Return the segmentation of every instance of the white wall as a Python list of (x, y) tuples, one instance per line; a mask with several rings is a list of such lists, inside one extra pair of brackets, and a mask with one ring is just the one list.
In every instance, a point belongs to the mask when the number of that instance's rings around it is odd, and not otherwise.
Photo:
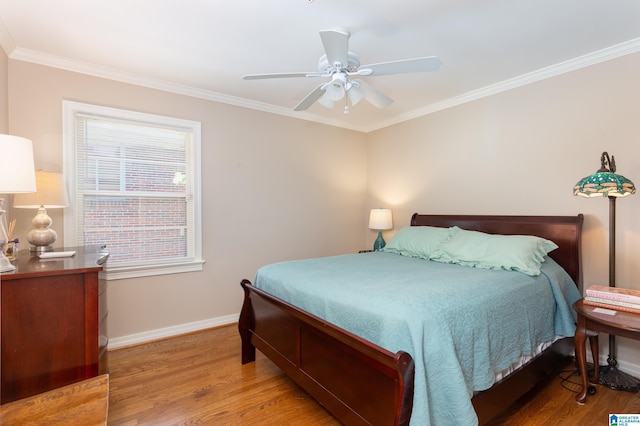
[[(365, 135), (356, 132), (144, 88), (14, 60), (9, 60), (9, 120), (12, 133), (33, 139), (36, 168), (62, 171), (62, 100), (65, 99), (202, 121), (203, 215), (203, 257), (206, 263), (202, 272), (113, 281), (108, 286), (109, 335), (113, 342), (137, 336), (142, 338), (159, 337), (167, 327), (171, 332), (185, 324), (210, 325), (218, 319), (228, 321), (234, 319), (241, 307), (242, 293), (239, 283), (242, 278), (252, 279), (258, 267), (274, 261), (352, 252), (361, 249), (364, 242), (362, 230), (366, 228), (366, 152)], [(36, 213), (13, 208), (12, 213), (18, 218), (17, 235), (23, 239), (30, 226), (30, 219)], [(53, 211), (54, 228), (63, 236), (63, 219), (60, 211)]]
[[(368, 185), (368, 205), (383, 205), (393, 209), (397, 229), (408, 224), (412, 212), (439, 214), (571, 215), (585, 213), (583, 241), (584, 286), (608, 283), (608, 200), (604, 198), (588, 199), (571, 195), (573, 186), (582, 178), (595, 172), (600, 166), (600, 155), (604, 150), (615, 156), (618, 172), (640, 185), (640, 83), (640, 54), (634, 54), (479, 100), (377, 131), (369, 135), (368, 165), (370, 170)], [(617, 286), (640, 289), (640, 264), (637, 260), (640, 247), (640, 193), (617, 201)], [(618, 339), (618, 357), (621, 362), (636, 362), (640, 353), (640, 342)], [(602, 340), (602, 354), (607, 352), (607, 342)]]

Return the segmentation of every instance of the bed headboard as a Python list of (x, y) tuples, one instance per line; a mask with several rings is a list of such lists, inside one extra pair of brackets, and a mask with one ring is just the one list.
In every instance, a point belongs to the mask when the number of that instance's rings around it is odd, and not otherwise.
[(414, 213), (411, 219), (411, 226), (429, 226), (444, 227), (457, 226), (463, 229), (495, 234), (512, 235), (535, 235), (555, 242), (560, 247), (548, 255), (564, 268), (573, 279), (582, 293), (581, 242), (581, 233), (583, 221), (583, 215), (579, 214), (575, 216), (501, 216), (479, 215), (425, 215)]

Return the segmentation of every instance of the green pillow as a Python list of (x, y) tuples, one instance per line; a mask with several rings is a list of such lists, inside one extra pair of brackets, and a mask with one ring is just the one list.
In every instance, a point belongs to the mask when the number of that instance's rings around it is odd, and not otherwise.
[(399, 254), (405, 256), (429, 259), (435, 250), (445, 241), (450, 237), (453, 231), (452, 228), (448, 228), (425, 226), (410, 226), (401, 229), (395, 234), (381, 251)]
[(547, 254), (558, 247), (554, 242), (539, 237), (523, 235), (499, 235), (459, 229), (448, 240), (443, 242), (432, 255), (431, 259), (442, 262), (488, 269), (498, 269), (518, 271), (533, 276), (539, 275), (541, 266)]

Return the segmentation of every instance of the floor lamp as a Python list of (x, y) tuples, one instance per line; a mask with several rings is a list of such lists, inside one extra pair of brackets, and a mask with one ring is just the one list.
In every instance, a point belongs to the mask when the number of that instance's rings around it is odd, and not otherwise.
[[(580, 180), (574, 187), (574, 195), (589, 197), (608, 197), (609, 201), (609, 287), (615, 287), (615, 217), (616, 199), (634, 194), (636, 190), (634, 184), (622, 175), (616, 174), (615, 160), (613, 156), (609, 157), (608, 152), (603, 152), (601, 156), (601, 167), (597, 172)], [(599, 383), (614, 389), (636, 392), (640, 389), (640, 380), (617, 369), (615, 335), (609, 335), (609, 355), (607, 360), (608, 366), (601, 368)], [(598, 354), (593, 354), (594, 362), (598, 362)]]

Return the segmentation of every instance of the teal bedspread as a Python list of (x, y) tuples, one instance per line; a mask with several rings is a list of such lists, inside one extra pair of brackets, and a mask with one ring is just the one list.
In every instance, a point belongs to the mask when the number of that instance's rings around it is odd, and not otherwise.
[(392, 352), (403, 350), (411, 354), (415, 363), (415, 387), (411, 424), (420, 426), (454, 424), (473, 425), (479, 422), (471, 404), (472, 392), (488, 389), (494, 382), (495, 373), (505, 369), (525, 354), (530, 354), (539, 344), (553, 340), (556, 335), (574, 336), (575, 313), (571, 307), (580, 294), (568, 274), (550, 258), (543, 263), (541, 276), (533, 277), (517, 272), (480, 269), (401, 256), (393, 253), (374, 252), (278, 263), (262, 267), (257, 274), (253, 285)]

